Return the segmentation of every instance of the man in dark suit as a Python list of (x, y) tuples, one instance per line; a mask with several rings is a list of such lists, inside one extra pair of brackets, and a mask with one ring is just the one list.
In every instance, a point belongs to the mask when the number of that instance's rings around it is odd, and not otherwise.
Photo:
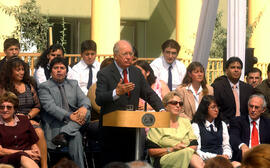
[[(237, 116), (247, 115), (248, 113), (247, 104), (249, 97), (253, 92), (253, 87), (248, 84), (247, 84), (240, 80), (241, 73), (243, 65), (242, 61), (237, 57), (232, 57), (226, 61), (225, 66), (225, 72), (226, 76), (222, 76), (216, 79), (212, 85), (214, 89), (214, 95), (217, 103), (220, 108), (220, 111), (224, 121), (227, 123), (233, 118)], [(237, 104), (237, 100), (235, 99), (238, 99), (238, 106)]]
[(263, 116), (260, 115), (265, 111), (266, 107), (266, 102), (263, 95), (259, 94), (253, 94), (249, 99), (248, 103), (248, 107), (249, 115), (247, 116), (242, 116), (234, 118), (230, 123), (230, 127), (229, 131), (230, 137), (230, 141), (233, 151), (233, 157), (232, 159), (236, 161), (241, 161), (242, 157), (250, 148), (260, 144), (270, 143), (270, 134), (269, 130), (270, 126), (270, 120), (263, 117)]
[(140, 97), (150, 104), (156, 111), (161, 111), (164, 107), (160, 99), (154, 91), (150, 87), (144, 78), (140, 70), (133, 66), (132, 67), (133, 53), (132, 47), (129, 42), (124, 40), (121, 40), (115, 44), (113, 49), (114, 55), (114, 63), (104, 68), (98, 72), (97, 77), (96, 102), (101, 107), (101, 111), (100, 125), (101, 123), (103, 145), (102, 146), (102, 159), (103, 165), (113, 161), (121, 161), (125, 162), (134, 160), (135, 138), (135, 128), (124, 128), (108, 127), (102, 126), (102, 119), (104, 114), (117, 110), (125, 110), (129, 107), (133, 107), (133, 111), (137, 109), (139, 100)]

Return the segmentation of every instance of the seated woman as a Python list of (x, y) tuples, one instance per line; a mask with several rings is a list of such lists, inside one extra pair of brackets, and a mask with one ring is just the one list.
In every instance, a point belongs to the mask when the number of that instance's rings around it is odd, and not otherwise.
[(184, 103), (184, 106), (180, 114), (180, 116), (185, 117), (191, 120), (193, 120), (192, 119), (194, 115), (203, 96), (208, 95), (213, 95), (213, 89), (211, 86), (207, 85), (205, 75), (205, 71), (201, 63), (197, 62), (191, 62), (187, 68), (187, 71), (185, 76), (181, 85), (177, 87), (176, 91), (179, 93)]
[[(157, 93), (161, 100), (169, 91), (170, 91), (167, 85), (164, 81), (157, 79), (157, 78), (154, 74), (154, 72), (151, 67), (146, 61), (140, 60), (134, 63), (135, 66), (140, 69), (143, 75), (148, 82), (152, 89)], [(140, 110), (144, 110), (149, 111), (154, 109), (149, 105), (147, 105), (147, 109), (145, 109), (145, 101), (142, 99), (140, 99), (138, 109)]]
[(40, 166), (34, 161), (38, 161), (40, 157), (40, 153), (39, 149), (36, 144), (38, 140), (38, 138), (34, 130), (34, 129), (29, 121), (26, 116), (20, 115), (14, 115), (18, 108), (19, 101), (17, 97), (14, 93), (10, 92), (5, 92), (0, 98), (0, 157), (0, 163), (4, 163), (12, 165), (16, 168), (24, 167), (25, 168), (37, 168)]
[[(42, 83), (48, 80), (50, 77), (51, 76), (49, 72), (49, 65), (52, 59), (56, 57), (64, 57), (64, 48), (59, 44), (53, 44), (42, 53), (40, 57), (39, 57), (35, 66), (34, 77), (37, 83), (38, 84)], [(67, 78), (71, 79), (73, 78), (73, 70), (69, 67)]]
[(39, 138), (37, 144), (41, 152), (41, 168), (47, 168), (47, 147), (46, 142), (43, 131), (39, 126), (39, 124), (34, 120), (37, 119), (40, 109), (40, 103), (35, 88), (35, 84), (34, 80), (30, 78), (28, 65), (24, 61), (17, 57), (11, 57), (6, 63), (3, 68), (2, 73), (0, 77), (0, 84), (1, 88), (0, 95), (6, 91), (10, 91), (16, 94), (19, 100), (18, 111), (17, 109), (17, 114), (26, 116), (34, 127), (37, 134)]
[(189, 120), (181, 117), (179, 117), (179, 113), (183, 105), (183, 103), (179, 95), (176, 91), (172, 91), (167, 94), (163, 99), (164, 105), (167, 111), (171, 113), (170, 124), (170, 128), (150, 128), (149, 133), (148, 131), (146, 146), (148, 149), (149, 156), (150, 156), (154, 167), (171, 168), (186, 168), (190, 165), (194, 167), (203, 167), (204, 164), (200, 157), (194, 153), (196, 151), (198, 143), (192, 129), (191, 124)]
[(229, 141), (229, 136), (227, 127), (225, 123), (226, 122), (221, 121), (219, 110), (214, 97), (215, 96), (209, 95), (203, 97), (197, 110), (197, 111), (194, 116), (192, 122), (192, 127), (194, 131), (194, 132), (198, 139), (198, 143), (197, 154), (204, 160), (212, 158), (217, 156), (221, 156), (227, 159), (231, 159), (232, 155), (232, 150)]

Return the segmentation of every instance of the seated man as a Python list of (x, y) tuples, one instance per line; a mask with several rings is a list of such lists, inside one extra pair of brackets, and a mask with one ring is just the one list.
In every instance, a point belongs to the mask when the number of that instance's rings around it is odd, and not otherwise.
[(233, 151), (233, 156), (232, 160), (239, 161), (241, 161), (244, 154), (251, 148), (259, 144), (266, 144), (270, 143), (270, 134), (269, 130), (270, 126), (270, 120), (263, 117), (263, 116), (260, 115), (265, 111), (266, 107), (266, 102), (263, 95), (259, 94), (255, 94), (249, 97), (248, 106), (249, 115), (237, 117), (232, 120), (230, 124), (230, 130), (229, 128), (230, 136), (230, 141)]
[(83, 155), (82, 136), (79, 130), (82, 126), (88, 122), (90, 118), (90, 102), (88, 98), (84, 94), (79, 86), (77, 81), (73, 80), (66, 79), (68, 69), (68, 65), (63, 58), (59, 57), (55, 57), (51, 62), (49, 71), (50, 71), (52, 78), (45, 82), (40, 85), (39, 90), (39, 96), (41, 104), (44, 110), (41, 114), (42, 115), (43, 127), (45, 132), (45, 136), (48, 144), (48, 148), (54, 149), (58, 146), (62, 147), (68, 145), (69, 149), (69, 153), (71, 157), (80, 168), (84, 168)]

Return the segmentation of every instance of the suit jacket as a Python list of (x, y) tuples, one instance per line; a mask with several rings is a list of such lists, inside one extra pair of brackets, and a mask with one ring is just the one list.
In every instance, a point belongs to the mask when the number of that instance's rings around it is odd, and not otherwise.
[[(96, 99), (96, 103), (101, 107), (100, 126), (102, 126), (102, 118), (104, 114), (117, 110), (126, 110), (126, 105), (133, 105), (135, 109), (137, 109), (140, 97), (146, 101), (157, 111), (158, 111), (164, 107), (159, 97), (151, 88), (144, 78), (140, 70), (133, 66), (129, 66), (129, 81), (135, 83), (135, 88), (131, 91), (129, 97), (128, 94), (119, 96), (119, 98), (113, 101), (113, 91), (117, 86), (120, 80), (121, 76), (114, 62), (98, 72), (97, 77)], [(102, 166), (113, 161), (121, 161), (125, 162), (134, 160), (135, 148), (135, 134), (136, 132), (134, 128), (107, 127), (101, 127), (102, 141), (103, 146), (102, 147)]]
[(129, 66), (129, 81), (135, 84), (134, 90), (130, 92), (130, 97), (128, 94), (122, 95), (117, 99), (113, 101), (113, 91), (117, 86), (120, 80), (121, 76), (115, 64), (115, 62), (107, 67), (99, 71), (97, 75), (97, 79), (96, 98), (96, 102), (101, 108), (101, 115), (117, 110), (125, 110), (127, 105), (133, 105), (135, 110), (137, 109), (139, 100), (140, 97), (146, 101), (157, 111), (158, 111), (164, 107), (159, 97), (151, 88), (144, 78), (142, 74), (139, 69), (133, 66)]
[(79, 86), (77, 81), (73, 80), (65, 79), (65, 81), (63, 82), (66, 94), (67, 99), (71, 110), (73, 111), (71, 112), (67, 111), (62, 108), (62, 100), (59, 88), (58, 87), (57, 83), (54, 82), (53, 79), (49, 79), (49, 80), (40, 84), (38, 92), (39, 94), (40, 101), (43, 109), (41, 113), (42, 123), (43, 128), (45, 133), (46, 139), (48, 143), (48, 147), (53, 146), (52, 148), (55, 146), (51, 144), (51, 139), (53, 138), (60, 133), (60, 128), (66, 124), (65, 120), (71, 113), (75, 111), (79, 108), (83, 106), (87, 108), (88, 110), (89, 115), (90, 113), (90, 102), (89, 100), (82, 91)]
[[(232, 120), (231, 120), (229, 129), (230, 139), (230, 143), (232, 147), (233, 151), (233, 157), (232, 159), (237, 161), (241, 161), (242, 157), (242, 152), (239, 148), (239, 146), (241, 143), (245, 143), (248, 147), (249, 146), (250, 136), (250, 125), (248, 115), (247, 116), (243, 116), (237, 117)], [(269, 130), (270, 126), (270, 120), (262, 116), (260, 117), (259, 126), (259, 136), (260, 144), (269, 144), (270, 142), (270, 134)]]
[[(196, 111), (195, 104), (194, 96), (192, 92), (186, 88), (188, 87), (186, 86), (180, 85), (176, 90), (180, 95), (181, 96), (181, 100), (183, 100), (184, 105), (181, 112), (180, 116), (189, 118), (191, 120), (193, 117)], [(213, 88), (211, 86), (207, 85), (206, 86), (208, 90), (208, 95), (213, 95)], [(203, 96), (203, 92), (202, 91), (199, 95), (199, 102), (200, 102)]]
[[(224, 77), (220, 77), (220, 79), (215, 81), (212, 85), (214, 89), (214, 95), (217, 103), (220, 108), (220, 112), (222, 117), (225, 122), (228, 123), (231, 119), (235, 117), (236, 110), (236, 106), (234, 97), (232, 89), (230, 84), (229, 81), (226, 76), (222, 76)], [(240, 102), (240, 115), (247, 115), (248, 113), (248, 101), (249, 97), (253, 94), (253, 90), (252, 86), (241, 81), (239, 81)]]

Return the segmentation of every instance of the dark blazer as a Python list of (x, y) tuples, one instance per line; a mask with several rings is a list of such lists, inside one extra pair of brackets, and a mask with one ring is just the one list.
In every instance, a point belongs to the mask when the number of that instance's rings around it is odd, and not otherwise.
[[(227, 124), (232, 118), (234, 118), (236, 111), (236, 106), (234, 97), (232, 89), (230, 84), (229, 81), (226, 76), (223, 76), (216, 80), (215, 80), (212, 86), (214, 89), (214, 96), (218, 105), (220, 108), (220, 112), (223, 119)], [(239, 81), (240, 101), (240, 114), (243, 115), (247, 115), (248, 113), (248, 101), (249, 97), (253, 94), (253, 90), (252, 86), (241, 81)]]
[(135, 129), (133, 128), (106, 127), (102, 127), (102, 118), (104, 114), (117, 110), (125, 110), (127, 105), (133, 105), (136, 110), (138, 106), (139, 98), (143, 99), (147, 102), (157, 111), (164, 108), (163, 104), (158, 96), (151, 88), (144, 78), (140, 70), (133, 66), (129, 66), (129, 81), (134, 83), (135, 87), (133, 91), (131, 91), (129, 97), (128, 94), (122, 95), (117, 99), (113, 101), (113, 91), (117, 86), (120, 80), (121, 76), (115, 64), (115, 62), (99, 71), (97, 75), (96, 102), (101, 108), (100, 112), (101, 114), (100, 122), (102, 135), (102, 164), (104, 165), (110, 162), (115, 161), (121, 161), (125, 162), (134, 160), (135, 146)]
[[(239, 148), (239, 146), (241, 143), (245, 143), (248, 147), (249, 146), (250, 136), (250, 125), (248, 115), (247, 116), (243, 116), (237, 117), (232, 120), (231, 120), (229, 129), (230, 139), (230, 143), (232, 147), (233, 151), (233, 157), (232, 159), (237, 161), (241, 161), (242, 157), (242, 152)], [(270, 142), (270, 130), (269, 132), (270, 124), (270, 120), (266, 118), (261, 116), (260, 118), (259, 129), (259, 136), (260, 144), (269, 144)]]
[(119, 96), (121, 97), (114, 101), (112, 96), (113, 92), (120, 80), (121, 76), (115, 64), (115, 62), (107, 67), (98, 72), (97, 77), (96, 99), (96, 103), (101, 107), (101, 115), (117, 110), (125, 110), (127, 105), (133, 105), (136, 110), (138, 106), (139, 98), (141, 98), (148, 102), (157, 112), (164, 107), (160, 99), (157, 94), (153, 91), (147, 82), (144, 78), (140, 70), (133, 66), (129, 66), (129, 81), (135, 84), (135, 89), (130, 92), (130, 96), (127, 94)]

